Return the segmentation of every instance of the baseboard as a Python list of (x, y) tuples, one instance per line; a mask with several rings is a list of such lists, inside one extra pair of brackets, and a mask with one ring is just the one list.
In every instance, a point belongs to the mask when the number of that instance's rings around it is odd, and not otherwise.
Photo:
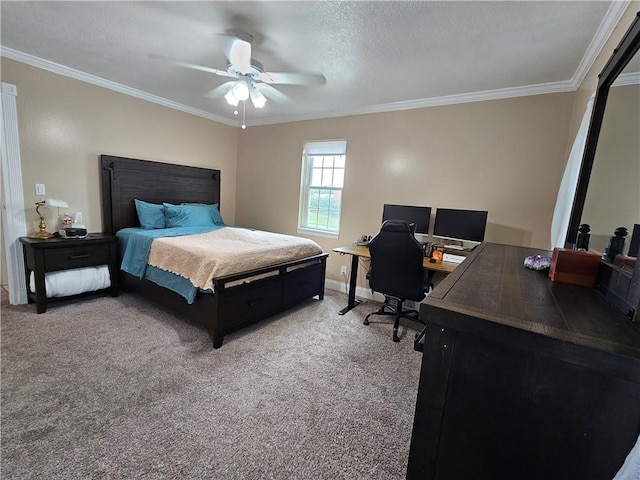
[[(373, 292), (369, 289), (358, 286), (356, 288), (356, 297), (361, 298), (383, 302), (384, 300), (384, 296), (376, 292)], [(336, 280), (326, 279), (325, 282), (325, 287), (328, 289), (340, 292), (348, 295), (348, 284)]]
[[(358, 298), (372, 300), (380, 302), (384, 302), (384, 297), (383, 295), (365, 288), (358, 286), (356, 289), (356, 297)], [(348, 284), (334, 280), (329, 279), (325, 279), (325, 287), (328, 289), (337, 291), (348, 295)], [(405, 301), (405, 306), (412, 309), (419, 310), (420, 302), (416, 302), (409, 300)], [(427, 296), (432, 292), (431, 288), (427, 295)]]

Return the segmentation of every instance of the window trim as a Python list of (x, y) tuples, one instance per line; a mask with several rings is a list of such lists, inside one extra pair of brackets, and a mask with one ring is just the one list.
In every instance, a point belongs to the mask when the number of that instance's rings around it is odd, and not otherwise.
[[(330, 140), (328, 141), (311, 141), (305, 142), (303, 150), (298, 217), (298, 222), (297, 229), (298, 233), (310, 233), (331, 238), (339, 237), (342, 219), (342, 198), (340, 202), (339, 216), (337, 230), (321, 229), (308, 226), (308, 211), (309, 194), (312, 189), (321, 189), (335, 191), (344, 192), (344, 178), (342, 187), (326, 186), (312, 186), (311, 184), (313, 173), (313, 157), (344, 156), (344, 170), (346, 174), (346, 140)], [(332, 167), (335, 171), (336, 166)]]

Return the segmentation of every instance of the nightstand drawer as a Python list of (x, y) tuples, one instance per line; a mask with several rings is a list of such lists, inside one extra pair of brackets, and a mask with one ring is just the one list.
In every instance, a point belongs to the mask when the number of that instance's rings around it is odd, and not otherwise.
[(51, 271), (76, 268), (91, 266), (101, 265), (110, 263), (108, 246), (104, 245), (99, 246), (91, 245), (87, 246), (49, 249), (44, 250), (44, 259), (45, 271), (49, 272)]

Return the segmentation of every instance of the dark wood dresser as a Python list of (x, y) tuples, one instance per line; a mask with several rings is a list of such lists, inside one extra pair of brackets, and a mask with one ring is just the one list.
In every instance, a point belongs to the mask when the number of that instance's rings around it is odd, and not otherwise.
[(421, 318), (428, 323), (418, 348), (424, 350), (407, 474), (407, 479), (612, 479), (640, 435), (640, 325), (632, 322), (609, 304), (595, 289), (552, 283), (548, 278), (548, 271), (533, 271), (522, 266), (526, 255), (551, 253), (534, 249), (483, 243), (451, 274), (434, 291), (421, 305)]

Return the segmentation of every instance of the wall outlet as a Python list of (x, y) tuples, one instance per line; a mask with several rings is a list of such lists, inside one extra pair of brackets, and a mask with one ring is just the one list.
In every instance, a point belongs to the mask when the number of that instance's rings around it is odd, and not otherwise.
[(35, 184), (35, 194), (38, 196), (42, 196), (46, 195), (45, 185), (43, 184)]
[(347, 274), (347, 266), (344, 266), (344, 265), (340, 267), (340, 275), (342, 276), (346, 276)]

